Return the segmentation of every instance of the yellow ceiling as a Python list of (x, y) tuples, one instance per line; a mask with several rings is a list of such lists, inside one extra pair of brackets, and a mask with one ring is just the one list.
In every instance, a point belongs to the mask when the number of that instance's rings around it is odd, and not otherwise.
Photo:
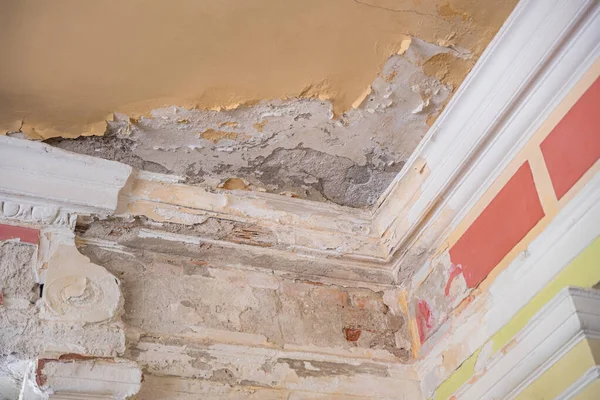
[[(457, 46), (473, 52), (472, 65), (512, 10), (517, 0), (458, 0), (449, 2), (428, 0), (107, 0), (84, 1), (77, 0), (5, 0), (0, 3), (0, 23), (4, 30), (0, 38), (0, 131), (22, 130), (34, 136), (45, 137), (103, 133), (107, 116), (114, 111), (134, 116), (168, 104), (207, 109), (231, 108), (265, 99), (297, 97), (318, 97), (331, 100), (336, 115), (348, 109), (374, 79), (385, 60), (400, 49), (402, 41), (412, 36), (437, 44)], [(463, 68), (459, 81), (469, 69)]]

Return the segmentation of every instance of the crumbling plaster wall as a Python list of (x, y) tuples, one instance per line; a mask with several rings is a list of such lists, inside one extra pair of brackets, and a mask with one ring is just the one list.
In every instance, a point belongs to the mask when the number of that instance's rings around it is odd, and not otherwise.
[[(411, 367), (405, 364), (410, 359), (410, 347), (404, 313), (399, 304), (400, 293), (391, 286), (380, 290), (320, 283), (304, 279), (301, 269), (289, 275), (275, 274), (271, 263), (287, 260), (263, 257), (265, 264), (261, 270), (244, 265), (243, 261), (232, 264), (230, 258), (213, 257), (219, 252), (236, 250), (195, 246), (195, 252), (155, 238), (152, 244), (136, 243), (134, 235), (110, 218), (80, 225), (77, 230), (79, 243), (103, 239), (103, 245), (84, 244), (79, 247), (80, 254), (64, 253), (69, 258), (53, 257), (48, 269), (69, 267), (72, 258), (103, 267), (117, 279), (124, 303), (115, 318), (98, 323), (48, 318), (47, 312), (50, 283), (39, 286), (35, 271), (40, 257), (38, 246), (14, 241), (0, 242), (0, 270), (2, 301), (0, 305), (0, 397), (15, 398), (25, 374), (31, 373), (31, 360), (41, 358), (35, 373), (55, 383), (51, 364), (62, 367), (72, 359), (85, 369), (101, 363), (111, 366), (116, 355), (130, 369), (139, 364), (151, 383), (136, 397), (141, 399), (180, 398), (250, 398), (255, 395), (295, 398), (344, 397), (391, 399), (401, 393), (408, 399), (416, 398), (418, 384)], [(79, 300), (76, 284), (63, 288), (63, 294), (74, 305)], [(77, 383), (61, 381), (63, 390)], [(209, 253), (206, 262), (201, 257), (203, 252)], [(43, 359), (50, 351), (58, 355)]]
[[(280, 394), (293, 389), (320, 392), (394, 398), (392, 380), (403, 375), (395, 369), (410, 359), (410, 341), (404, 315), (399, 304), (399, 293), (392, 288), (379, 291), (325, 284), (301, 279), (301, 273), (286, 277), (265, 269), (258, 269), (209, 256), (212, 252), (206, 247), (207, 261), (202, 258), (203, 250), (199, 247), (195, 255), (185, 251), (178, 255), (171, 242), (137, 247), (134, 239), (124, 239), (128, 233), (101, 221), (93, 223), (78, 232), (82, 238), (80, 251), (94, 262), (105, 267), (121, 281), (125, 301), (123, 318), (128, 338), (125, 356), (138, 362), (157, 390), (142, 391), (143, 398), (152, 398), (162, 391), (192, 384), (189, 378), (203, 383), (198, 389), (209, 398), (224, 396), (223, 391), (250, 395), (255, 392), (274, 390)], [(379, 379), (389, 392), (369, 392)], [(91, 244), (95, 240), (102, 241), (102, 245)], [(220, 249), (226, 252), (238, 249)]]
[[(403, 316), (394, 314), (384, 302), (383, 293), (364, 289), (353, 289), (308, 282), (296, 282), (266, 272), (211, 265), (205, 261), (182, 256), (166, 255), (150, 251), (128, 255), (89, 245), (80, 250), (97, 263), (103, 265), (121, 280), (125, 299), (125, 322), (141, 331), (161, 335), (179, 335), (205, 329), (221, 330), (260, 336), (267, 343), (279, 346), (286, 344), (303, 346), (382, 349), (394, 353), (403, 360), (408, 357), (409, 347), (404, 340), (405, 328)], [(405, 347), (397, 349), (396, 336)]]

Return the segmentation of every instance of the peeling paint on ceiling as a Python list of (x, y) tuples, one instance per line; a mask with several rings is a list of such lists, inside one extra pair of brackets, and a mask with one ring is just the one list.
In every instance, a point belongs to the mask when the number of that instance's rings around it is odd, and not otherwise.
[[(0, 74), (0, 130), (36, 139), (58, 138), (47, 142), (68, 150), (120, 161), (139, 169), (177, 175), (183, 182), (212, 189), (256, 190), (362, 208), (374, 203), (403, 165), (514, 6), (516, 0), (431, 2), (376, 0), (344, 0), (291, 2), (181, 1), (176, 8), (164, 1), (115, 2), (106, 0), (91, 3), (62, 0), (51, 5), (35, 0), (3, 2), (0, 20), (10, 34), (0, 38), (0, 55), (5, 62)], [(114, 114), (106, 127), (105, 117)]]
[(119, 160), (141, 169), (181, 176), (189, 184), (198, 184), (211, 188), (228, 187), (237, 179), (234, 189), (246, 189), (278, 193), (315, 200), (326, 200), (353, 207), (363, 207), (372, 204), (400, 170), (428, 128), (427, 119), (439, 114), (453, 89), (436, 77), (424, 75), (422, 64), (436, 55), (445, 54), (462, 59), (470, 58), (470, 53), (438, 46), (414, 39), (404, 54), (391, 57), (371, 86), (371, 90), (356, 109), (351, 109), (336, 119), (332, 118), (331, 103), (313, 99), (262, 102), (253, 106), (224, 111), (188, 110), (177, 106), (154, 110), (150, 118), (142, 117), (133, 121), (124, 116), (111, 124), (111, 133), (103, 138), (89, 137), (72, 140), (51, 140), (50, 143), (68, 150)]
[(386, 60), (400, 49), (407, 37), (417, 37), (437, 45), (469, 49), (477, 58), (513, 8), (515, 0), (478, 1), (474, 0), (433, 1), (407, 0), (312, 0), (294, 1), (258, 0), (250, 2), (231, 0), (181, 0), (175, 4), (162, 0), (123, 1), (107, 0), (88, 2), (61, 0), (50, 3), (42, 0), (8, 1), (0, 4), (0, 20), (4, 33), (0, 39), (0, 57), (3, 61), (0, 77), (0, 130), (21, 130), (46, 138), (53, 136), (76, 136), (104, 131), (103, 120), (114, 111), (132, 116), (149, 115), (151, 110), (172, 105), (205, 109), (229, 109), (267, 99), (313, 97), (331, 101), (336, 116), (347, 110), (370, 84)]

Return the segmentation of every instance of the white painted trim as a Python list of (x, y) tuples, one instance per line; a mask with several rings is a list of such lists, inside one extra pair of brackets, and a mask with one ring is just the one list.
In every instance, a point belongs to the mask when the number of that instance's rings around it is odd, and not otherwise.
[(117, 162), (71, 153), (42, 143), (8, 137), (0, 135), (0, 198), (4, 201), (34, 206), (53, 207), (69, 213), (95, 213), (103, 215), (111, 214), (116, 209), (119, 192), (124, 186), (132, 171), (131, 167)]
[(577, 344), (587, 338), (600, 338), (600, 292), (596, 290), (588, 290), (573, 288), (564, 288), (535, 315), (526, 326), (514, 338), (516, 345), (505, 353), (499, 352), (484, 363), (485, 371), (474, 382), (463, 385), (454, 395), (459, 399), (506, 398), (514, 398), (564, 356)]
[[(486, 343), (489, 338), (513, 318), (519, 310), (527, 304), (567, 265), (600, 235), (600, 174), (597, 174), (557, 215), (540, 235), (531, 242), (527, 250), (527, 254), (514, 260), (492, 283), (487, 292), (476, 297), (458, 316), (450, 317), (427, 341), (433, 345), (428, 349), (424, 349), (423, 359), (417, 364), (417, 369), (422, 380), (423, 393), (427, 396), (431, 396), (437, 387), (450, 376), (460, 364)], [(445, 352), (452, 348), (461, 350), (455, 354), (457, 364), (445, 369), (443, 361)]]
[[(446, 236), (451, 220), (455, 225), (490, 186), (506, 165), (523, 146), (560, 101), (600, 55), (600, 20), (598, 13), (600, 3), (594, 0), (522, 0), (480, 59), (449, 104), (412, 155), (406, 165), (385, 194), (378, 209), (374, 212), (374, 229), (382, 233), (390, 255), (399, 249), (402, 254), (430, 225), (437, 224), (440, 239)], [(414, 169), (420, 169), (424, 162), (430, 173), (420, 186), (420, 195), (406, 203), (395, 192)], [(453, 218), (448, 218), (449, 209), (454, 213)], [(440, 229), (439, 223), (444, 223), (447, 229)]]
[[(64, 360), (59, 358), (62, 354), (46, 353), (39, 357), (37, 361), (32, 364), (23, 385), (21, 395), (23, 400), (59, 399), (123, 399), (131, 398), (140, 390), (143, 379), (142, 371), (135, 362), (121, 358), (96, 358), (92, 357), (81, 359)], [(41, 376), (43, 382), (38, 381)]]
[(569, 400), (575, 398), (578, 394), (582, 392), (590, 385), (596, 381), (600, 379), (600, 366), (596, 366), (591, 368), (579, 379), (554, 400)]

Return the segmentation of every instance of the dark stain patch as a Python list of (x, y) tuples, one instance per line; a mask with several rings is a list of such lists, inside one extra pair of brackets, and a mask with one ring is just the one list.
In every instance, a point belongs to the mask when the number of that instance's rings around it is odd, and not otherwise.
[(199, 359), (192, 359), (190, 362), (190, 364), (193, 368), (201, 370), (208, 370), (212, 369), (212, 368), (211, 364), (205, 362)]
[(212, 360), (216, 360), (217, 358), (211, 355), (208, 351), (200, 350), (192, 350), (194, 351), (189, 351), (187, 352), (188, 356), (189, 356), (194, 359), (199, 360), (206, 362), (208, 362)]
[(191, 308), (195, 308), (195, 304), (188, 300), (184, 300), (180, 302), (181, 305), (185, 307)]
[(239, 382), (241, 386), (250, 386), (259, 387), (263, 387), (266, 386), (258, 382), (250, 380), (243, 380)]
[(300, 197), (315, 200), (321, 200), (325, 199), (341, 205), (353, 207), (365, 207), (375, 203), (378, 197), (388, 186), (402, 167), (402, 163), (388, 162), (376, 167), (371, 154), (366, 165), (359, 165), (347, 158), (333, 155), (309, 148), (298, 147), (294, 149), (277, 149), (267, 157), (259, 157), (253, 161), (251, 167), (240, 170), (243, 176), (252, 176), (260, 184), (269, 187), (275, 187), (278, 192), (291, 192)]
[(363, 363), (356, 365), (345, 364), (323, 361), (305, 360), (301, 360), (285, 358), (279, 358), (278, 362), (286, 363), (290, 368), (294, 370), (299, 377), (313, 377), (336, 376), (352, 376), (360, 374), (365, 374), (386, 377), (390, 376), (386, 366), (372, 363)]
[(132, 346), (128, 349), (130, 357), (134, 360), (138, 359), (140, 355), (142, 352), (146, 352), (148, 350), (142, 349), (137, 348), (139, 347)]
[(300, 119), (305, 119), (307, 120), (311, 118), (312, 116), (312, 114), (310, 113), (301, 113), (294, 117), (294, 121), (298, 121)]
[(184, 183), (192, 185), (203, 183), (205, 181), (204, 177), (206, 173), (201, 167), (197, 165), (199, 163), (191, 163), (186, 167), (185, 172), (185, 181)]
[(115, 161), (121, 162), (139, 170), (143, 170), (151, 172), (168, 174), (173, 172), (158, 163), (145, 160), (134, 153), (136, 143), (132, 139), (122, 138), (108, 132), (105, 136), (83, 136), (73, 139), (57, 138), (49, 139), (44, 142), (49, 145), (73, 152)]
[(200, 260), (190, 260), (192, 261), (182, 263), (183, 271), (184, 275), (194, 276), (192, 275), (200, 276), (208, 278), (214, 278), (210, 273), (208, 266), (210, 265), (208, 262)]

